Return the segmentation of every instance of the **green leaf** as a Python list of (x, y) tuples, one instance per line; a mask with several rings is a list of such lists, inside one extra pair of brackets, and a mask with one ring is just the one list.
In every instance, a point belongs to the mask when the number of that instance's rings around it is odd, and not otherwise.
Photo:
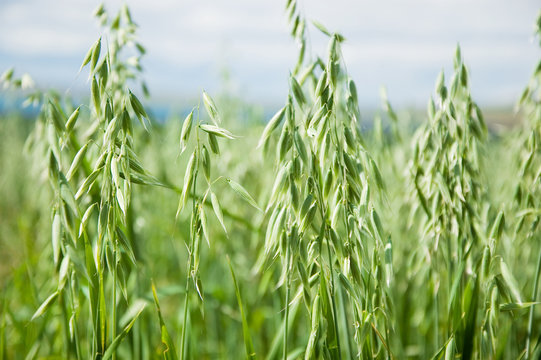
[(211, 200), (212, 206), (216, 216), (218, 219), (226, 235), (227, 235), (227, 230), (225, 226), (223, 217), (223, 213), (221, 208), (217, 197), (214, 192), (211, 191)]
[(319, 22), (315, 20), (312, 20), (313, 25), (324, 34), (330, 37), (332, 34), (324, 25)]
[(66, 131), (69, 132), (73, 129), (78, 118), (80, 110), (80, 106), (76, 108), (72, 114), (71, 114), (66, 123)]
[(83, 161), (90, 142), (87, 142), (77, 153), (74, 158), (70, 167), (66, 175), (67, 180), (70, 180), (78, 169)]
[(174, 344), (168, 332), (163, 319), (154, 283), (152, 280), (152, 291), (155, 304), (159, 319), (161, 332), (161, 338), (162, 342), (166, 347), (163, 353), (164, 358), (167, 360), (176, 360), (178, 359), (174, 345)]
[(63, 114), (57, 105), (51, 101), (49, 101), (49, 115), (56, 130), (60, 133), (64, 131), (65, 129), (65, 125), (66, 121), (64, 116)]
[(447, 341), (438, 351), (431, 359), (432, 360), (438, 360), (442, 359), (443, 356), (448, 354), (447, 350), (450, 344), (454, 344), (454, 336), (451, 336)]
[(237, 299), (242, 321), (243, 334), (246, 352), (246, 357), (249, 359), (255, 359), (255, 352), (252, 341), (250, 332), (244, 311), (240, 291), (232, 265), (229, 256), (227, 256), (227, 259), (233, 280)]
[(305, 356), (305, 360), (312, 359), (316, 346), (318, 338), (320, 317), (321, 310), (320, 301), (320, 293), (318, 293), (315, 298), (312, 305), (311, 318), (311, 329), (308, 341), (306, 348)]
[(137, 97), (130, 90), (129, 93), (130, 102), (132, 106), (133, 109), (138, 116), (142, 116), (143, 117), (148, 118), (148, 116), (143, 106)]
[(208, 142), (212, 152), (217, 155), (221, 154), (220, 153), (219, 145), (217, 139), (215, 135), (211, 133), (208, 133)]
[(92, 51), (91, 60), (91, 65), (90, 69), (91, 73), (93, 73), (99, 58), (101, 49), (101, 36), (97, 41), (93, 47)]
[(101, 44), (101, 36), (90, 48), (87, 52), (86, 54), (79, 70), (80, 72), (91, 60), (93, 52), (94, 54), (95, 48), (99, 45), (97, 44)]
[(101, 168), (97, 170), (92, 172), (83, 182), (79, 188), (75, 195), (75, 199), (78, 200), (91, 186), (95, 181), (97, 177), (101, 171)]
[(501, 210), (498, 214), (496, 220), (495, 220), (489, 237), (492, 239), (500, 239), (501, 236), (503, 232), (505, 225), (505, 219), (503, 210)]
[(60, 195), (63, 200), (68, 206), (75, 216), (79, 216), (79, 209), (77, 205), (76, 200), (70, 186), (64, 176), (60, 173), (61, 177), (60, 188)]
[(306, 99), (304, 95), (303, 91), (301, 87), (297, 81), (294, 76), (290, 76), (290, 82), (293, 93), (294, 96), (299, 106), (301, 107), (306, 104)]
[(119, 335), (118, 335), (109, 346), (104, 354), (102, 359), (105, 360), (111, 358), (122, 341), (128, 334), (137, 319), (144, 309), (147, 304), (142, 302), (138, 304), (140, 307), (135, 314), (132, 319)]
[(54, 302), (58, 296), (60, 292), (56, 291), (48, 297), (41, 305), (36, 311), (33, 315), (30, 321), (32, 321), (44, 314), (48, 309)]
[(370, 162), (371, 164), (372, 172), (373, 172), (378, 188), (384, 190), (385, 188), (385, 184), (382, 176), (377, 166), (375, 161), (372, 158)]
[(130, 242), (120, 227), (116, 226), (116, 233), (120, 241), (121, 246), (128, 255), (129, 258), (133, 264), (133, 266), (137, 264), (134, 252), (130, 243)]
[(230, 139), (234, 139), (237, 137), (231, 133), (227, 130), (213, 125), (203, 124), (199, 126), (202, 130), (210, 134), (212, 134), (216, 136)]
[(91, 95), (94, 107), (97, 115), (99, 116), (101, 112), (101, 107), (100, 90), (97, 82), (96, 77), (93, 77), (91, 87)]
[(200, 215), (201, 225), (203, 233), (209, 247), (210, 247), (210, 243), (209, 238), (207, 220), (206, 215), (204, 211), (204, 209), (202, 205), (200, 205), (199, 209)]
[(536, 305), (541, 304), (541, 302), (526, 302), (522, 303), (511, 303), (501, 304), (500, 307), (500, 311), (510, 311), (526, 309)]
[(517, 281), (503, 260), (500, 260), (500, 270), (505, 283), (507, 285), (508, 289), (513, 297), (514, 303), (522, 303), (521, 296)]
[(0, 77), (0, 82), (10, 82), (13, 76), (14, 70), (14, 68), (10, 68), (4, 72)]
[(211, 166), (211, 162), (209, 153), (205, 145), (204, 144), (201, 150), (201, 161), (205, 177), (210, 184)]
[(60, 215), (55, 211), (53, 218), (52, 229), (52, 241), (53, 253), (54, 263), (57, 264), (59, 259), (61, 243), (61, 222)]
[(219, 114), (217, 110), (217, 108), (213, 100), (207, 93), (203, 91), (203, 98), (205, 107), (210, 117), (215, 124), (216, 126), (221, 122)]
[(285, 113), (287, 107), (283, 107), (275, 114), (267, 124), (264, 129), (257, 146), (257, 148), (259, 148), (266, 142), (270, 135), (278, 126), (281, 122), (284, 117)]
[(181, 132), (180, 139), (180, 147), (181, 153), (185, 150), (186, 146), (186, 143), (189, 139), (193, 121), (193, 109), (184, 121)]
[(183, 187), (179, 203), (176, 214), (177, 218), (186, 204), (189, 196), (189, 192), (194, 179), (194, 176), (196, 168), (197, 161), (196, 160), (196, 150), (194, 150), (188, 162), (184, 179)]
[(295, 131), (294, 134), (294, 143), (298, 153), (300, 157), (306, 166), (308, 166), (309, 165), (308, 160), (308, 155), (303, 141), (299, 133), (299, 131)]
[(374, 209), (372, 209), (371, 214), (371, 223), (375, 234), (375, 238), (381, 243), (382, 243), (383, 228), (379, 217), (377, 213)]
[(242, 198), (255, 208), (259, 210), (259, 212), (263, 210), (258, 206), (256, 202), (248, 192), (241, 185), (230, 179), (226, 179), (231, 188)]

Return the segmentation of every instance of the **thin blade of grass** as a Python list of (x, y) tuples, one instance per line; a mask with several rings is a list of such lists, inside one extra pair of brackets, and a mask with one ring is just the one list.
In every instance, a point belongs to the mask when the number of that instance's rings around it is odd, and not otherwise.
[(166, 348), (163, 353), (163, 355), (166, 360), (178, 360), (177, 353), (175, 349), (174, 345), (165, 325), (164, 319), (163, 319), (154, 282), (150, 285), (152, 286), (152, 292), (160, 324), (161, 334), (161, 339), (162, 343), (166, 346)]
[(146, 303), (141, 303), (140, 307), (135, 314), (131, 320), (117, 337), (113, 341), (109, 346), (104, 354), (102, 360), (106, 360), (110, 358), (115, 354), (118, 347), (121, 343), (123, 339), (127, 336), (133, 326), (135, 322), (143, 311), (146, 306)]
[(231, 273), (234, 284), (237, 299), (242, 320), (243, 335), (245, 344), (246, 354), (246, 359), (255, 359), (256, 354), (253, 345), (250, 330), (246, 318), (244, 311), (242, 300), (240, 292), (234, 271), (229, 256), (227, 256), (227, 259)]

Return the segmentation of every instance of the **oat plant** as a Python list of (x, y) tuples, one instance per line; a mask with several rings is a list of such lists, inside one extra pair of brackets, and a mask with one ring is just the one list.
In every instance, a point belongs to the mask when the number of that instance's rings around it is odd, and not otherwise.
[[(284, 289), (282, 338), (283, 359), (298, 356), (305, 358), (364, 358), (368, 356), (390, 357), (387, 287), (391, 280), (391, 243), (383, 229), (371, 198), (373, 192), (382, 193), (383, 184), (376, 165), (363, 146), (358, 120), (359, 114), (355, 83), (347, 76), (340, 48), (343, 37), (339, 34), (331, 33), (319, 23), (314, 23), (329, 39), (327, 58), (304, 61), (306, 21), (296, 11), (296, 1), (289, 1), (287, 7), (294, 37), (301, 42), (298, 61), (302, 68), (290, 76), (290, 87), (286, 105), (276, 113), (263, 131), (259, 146), (270, 151), (272, 145), (276, 150), (276, 176), (267, 204), (268, 222), (260, 262), (260, 271), (265, 271), (279, 258), (281, 263), (278, 285)], [(302, 300), (308, 313), (309, 336), (295, 341), (288, 332), (291, 326), (290, 311)]]
[[(31, 320), (36, 321), (55, 304), (61, 309), (63, 321), (60, 325), (65, 341), (64, 356), (77, 358), (115, 358), (120, 344), (126, 338), (145, 305), (137, 288), (136, 249), (130, 214), (132, 184), (157, 184), (144, 169), (133, 149), (133, 119), (137, 118), (143, 123), (148, 116), (140, 101), (127, 87), (127, 81), (141, 69), (136, 65), (131, 65), (120, 56), (128, 45), (137, 47), (135, 59), (139, 58), (145, 50), (135, 40), (135, 27), (126, 5), (110, 22), (107, 13), (101, 5), (95, 14), (101, 21), (107, 35), (97, 40), (86, 55), (81, 68), (89, 67), (91, 90), (91, 101), (88, 115), (81, 119), (82, 107), (73, 108), (60, 100), (45, 95), (37, 127), (29, 147), (45, 150), (44, 157), (47, 165), (49, 182), (53, 192), (51, 241), (57, 278), (53, 291), (36, 311)], [(132, 348), (128, 353), (134, 354), (141, 350)]]
[[(384, 359), (530, 359), (539, 357), (541, 248), (539, 244), (540, 194), (541, 65), (536, 67), (518, 106), (525, 123), (518, 131), (493, 132), (471, 94), (470, 73), (457, 46), (450, 80), (441, 72), (425, 118), (393, 109), (391, 98), (382, 92), (383, 114), (362, 123), (356, 84), (349, 76), (342, 52), (345, 37), (304, 16), (296, 0), (285, 1), (289, 31), (298, 48), (289, 78), (285, 104), (261, 127), (260, 111), (229, 95), (215, 102), (208, 93), (181, 120), (150, 121), (152, 114), (142, 101), (148, 92), (141, 75), (144, 48), (137, 39), (137, 27), (126, 5), (113, 15), (100, 5), (95, 12), (101, 35), (84, 56), (79, 76), (88, 79), (88, 101), (78, 103), (62, 93), (36, 88), (30, 77), (8, 70), (0, 78), (3, 88), (24, 95), (38, 113), (28, 122), (22, 113), (12, 117), (0, 115), (0, 234), (0, 359), (22, 358), (113, 359)], [(311, 31), (321, 32), (328, 43), (326, 52), (310, 47)], [(24, 162), (21, 146), (28, 132)], [(228, 118), (242, 117), (237, 128)]]
[(419, 233), (422, 243), (412, 261), (420, 265), (416, 270), (424, 283), (429, 285), (423, 298), (422, 305), (433, 324), (425, 329), (422, 336), (426, 340), (431, 339), (433, 351), (438, 350), (435, 357), (459, 355), (463, 358), (491, 358), (501, 351), (496, 337), (499, 327), (499, 306), (512, 307), (511, 303), (521, 303), (520, 293), (503, 257), (497, 254), (498, 244), (505, 226), (505, 217), (502, 211), (496, 214), (487, 201), (487, 195), (482, 184), (485, 180), (481, 173), (482, 154), (487, 132), (482, 113), (470, 95), (468, 71), (462, 59), (459, 46), (457, 47), (454, 62), (454, 73), (447, 88), (442, 71), (436, 85), (436, 98), (430, 101), (428, 107), (429, 122), (417, 132), (414, 145), (414, 153), (410, 170), (416, 201), (412, 208), (413, 213), (422, 213)]
[[(538, 347), (540, 339), (535, 339), (539, 332), (539, 328), (534, 325), (540, 320), (536, 320), (536, 305), (540, 302), (539, 291), (539, 279), (541, 272), (541, 247), (539, 247), (539, 230), (541, 199), (540, 187), (541, 165), (539, 157), (541, 136), (541, 60), (534, 71), (528, 84), (522, 94), (519, 104), (526, 120), (521, 133), (521, 138), (522, 145), (518, 161), (519, 166), (517, 170), (519, 175), (517, 179), (514, 197), (518, 220), (515, 229), (516, 239), (522, 246), (532, 249), (530, 253), (522, 253), (518, 255), (525, 263), (533, 264), (531, 256), (537, 257), (536, 265), (533, 269), (534, 277), (531, 287), (531, 294), (525, 307), (529, 307), (526, 340), (524, 352), (524, 359), (535, 358), (534, 349), (538, 357), (540, 353)], [(537, 16), (536, 35), (541, 45), (541, 12)]]
[[(204, 207), (209, 204), (226, 235), (227, 231), (224, 221), (224, 214), (218, 196), (213, 189), (214, 184), (225, 181), (238, 196), (256, 209), (260, 210), (257, 204), (250, 194), (238, 183), (232, 179), (221, 176), (212, 179), (211, 168), (211, 152), (215, 157), (220, 154), (219, 138), (232, 140), (237, 137), (222, 127), (220, 114), (214, 101), (207, 93), (203, 91), (203, 102), (210, 122), (204, 121), (200, 118), (199, 106), (190, 112), (183, 122), (180, 138), (180, 154), (185, 151), (191, 136), (195, 138), (192, 151), (187, 164), (176, 215), (177, 219), (189, 202), (191, 207), (190, 230), (189, 241), (187, 245), (188, 253), (188, 259), (186, 271), (187, 276), (183, 317), (180, 344), (180, 359), (191, 358), (187, 345), (186, 335), (190, 330), (189, 320), (190, 306), (190, 294), (195, 290), (200, 301), (204, 300), (203, 284), (199, 275), (200, 254), (203, 238), (207, 245), (211, 247), (211, 240), (208, 222), (209, 210)], [(242, 316), (243, 329), (247, 358), (253, 358), (255, 354), (242, 308), (242, 302), (231, 262), (229, 263)], [(162, 326), (162, 339), (168, 337)]]

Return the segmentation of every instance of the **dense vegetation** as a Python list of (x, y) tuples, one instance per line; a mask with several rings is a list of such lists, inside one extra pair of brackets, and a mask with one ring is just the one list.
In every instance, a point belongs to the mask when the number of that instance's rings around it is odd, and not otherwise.
[[(241, 102), (205, 93), (184, 120), (174, 118), (164, 123), (153, 122), (136, 94), (146, 92), (139, 61), (146, 51), (136, 38), (136, 28), (127, 7), (111, 17), (102, 6), (95, 12), (108, 40), (98, 39), (86, 54), (81, 68), (89, 73), (89, 104), (78, 105), (54, 92), (20, 90), (31, 82), (8, 71), (1, 77), (5, 88), (24, 93), (41, 110), (34, 122), (14, 114), (0, 120), (0, 234), (0, 358), (143, 359), (213, 359), (262, 358), (267, 359), (436, 358), (528, 359), (541, 357), (541, 311), (539, 305), (541, 186), (541, 61), (518, 103), (522, 125), (499, 134), (490, 131), (470, 89), (468, 69), (458, 46), (449, 82), (440, 73), (426, 113), (413, 127), (398, 117), (387, 98), (383, 98), (384, 112), (362, 129), (355, 82), (348, 75), (340, 48), (343, 37), (314, 22), (312, 27), (296, 7), (296, 0), (288, 0), (286, 11), (294, 40), (299, 44), (298, 62), (292, 66), (289, 93), (284, 105), (269, 121), (253, 117)], [(327, 53), (307, 54), (306, 32), (319, 30), (329, 37)], [(541, 15), (536, 26), (541, 37)]]

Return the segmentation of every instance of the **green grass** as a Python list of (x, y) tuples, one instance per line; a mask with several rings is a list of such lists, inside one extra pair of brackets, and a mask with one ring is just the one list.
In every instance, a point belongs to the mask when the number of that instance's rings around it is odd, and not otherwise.
[[(495, 359), (536, 358), (540, 356), (541, 319), (539, 281), (541, 270), (540, 215), (541, 65), (534, 72), (518, 105), (523, 124), (495, 136), (471, 93), (467, 55), (456, 49), (453, 74), (439, 75), (425, 116), (406, 121), (391, 106), (392, 100), (383, 95), (383, 112), (377, 115), (369, 131), (361, 131), (356, 83), (348, 76), (340, 48), (344, 37), (304, 18), (293, 0), (286, 4), (291, 33), (300, 50), (290, 76), (288, 98), (270, 120), (254, 115), (240, 123), (239, 114), (256, 114), (240, 99), (204, 93), (187, 118), (154, 123), (144, 107), (145, 88), (140, 68), (124, 61), (125, 48), (134, 44), (139, 58), (145, 54), (127, 7), (111, 17), (102, 6), (95, 12), (105, 34), (90, 47), (81, 68), (89, 74), (89, 103), (79, 105), (52, 92), (25, 92), (41, 109), (38, 117), (29, 121), (16, 114), (0, 118), (0, 287), (0, 359), (64, 358), (77, 359), (228, 359), (247, 358), (270, 359), (401, 359)], [(321, 31), (329, 38), (328, 50), (308, 54), (306, 38), (309, 31)], [(16, 92), (27, 83), (8, 71), (1, 80)]]

